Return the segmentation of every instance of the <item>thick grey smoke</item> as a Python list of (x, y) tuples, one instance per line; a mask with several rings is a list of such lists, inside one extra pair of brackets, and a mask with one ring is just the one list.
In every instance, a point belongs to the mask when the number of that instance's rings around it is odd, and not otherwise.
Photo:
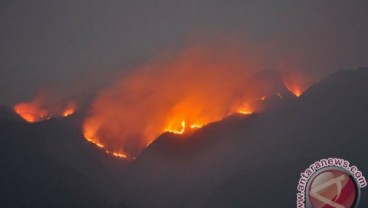
[(48, 85), (67, 86), (74, 82), (76, 86), (82, 85), (85, 90), (95, 90), (111, 80), (116, 70), (127, 70), (141, 64), (163, 50), (177, 50), (193, 36), (210, 37), (220, 34), (231, 34), (263, 48), (270, 44), (270, 59), (287, 59), (293, 56), (298, 58), (296, 65), (312, 77), (319, 77), (342, 68), (354, 68), (368, 64), (368, 32), (367, 1), (326, 0), (322, 1), (294, 1), (290, 0), (274, 1), (239, 1), (235, 0), (225, 1), (204, 0), (172, 1), (167, 0), (149, 1), (110, 0), (106, 1), (92, 0), (87, 2), (79, 0), (66, 2), (37, 0), (33, 1), (17, 0), (5, 0), (0, 3), (0, 104), (11, 104), (23, 100), (28, 100), (41, 88)]

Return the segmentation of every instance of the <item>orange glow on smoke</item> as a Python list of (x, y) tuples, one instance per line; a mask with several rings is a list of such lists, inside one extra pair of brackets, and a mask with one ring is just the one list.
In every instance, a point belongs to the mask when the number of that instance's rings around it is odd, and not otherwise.
[(64, 117), (67, 117), (75, 113), (76, 109), (76, 106), (74, 102), (69, 102), (68, 104), (62, 113), (63, 118)]
[(169, 127), (169, 128), (164, 131), (167, 132), (168, 132), (176, 134), (183, 134), (186, 128), (186, 123), (187, 122), (183, 121), (182, 120), (180, 130), (176, 130), (171, 127)]
[[(249, 104), (243, 103), (243, 104), (236, 106), (233, 111), (235, 113), (246, 115), (249, 115), (253, 113), (252, 108)], [(259, 101), (260, 99), (258, 98), (254, 101)]]
[(179, 129), (174, 128), (176, 127), (171, 126), (164, 131), (166, 132), (176, 134), (183, 134), (189, 129), (196, 129), (201, 128), (204, 126), (202, 125), (196, 124), (192, 124), (188, 126), (186, 122), (187, 121), (183, 121), (182, 120), (181, 125)]
[(88, 128), (84, 128), (84, 135), (85, 139), (95, 145), (100, 148), (104, 148), (104, 145), (99, 142), (99, 139), (92, 135), (94, 135), (94, 130), (90, 125)]
[(291, 88), (289, 89), (294, 95), (298, 97), (301, 96), (302, 93), (301, 89), (296, 87), (297, 88)]
[(39, 93), (32, 101), (19, 103), (14, 106), (14, 111), (22, 118), (29, 123), (33, 123), (49, 119), (53, 117), (66, 117), (72, 114), (76, 111), (76, 106), (75, 102), (71, 101), (70, 102), (60, 101), (55, 102), (55, 100), (49, 100), (49, 97), (44, 93)]
[(293, 93), (296, 97), (300, 97), (302, 93), (302, 91), (300, 87), (299, 87), (297, 83), (294, 82), (294, 83), (286, 85), (289, 91)]
[(26, 121), (30, 123), (38, 122), (39, 121), (49, 119), (50, 117), (47, 111), (47, 110), (44, 109), (37, 105), (33, 105), (32, 103), (20, 103), (14, 106), (14, 111)]
[(300, 72), (292, 72), (294, 73), (289, 73), (283, 74), (283, 80), (284, 84), (289, 91), (293, 93), (296, 97), (300, 97), (302, 94), (307, 88), (306, 83), (302, 82), (306, 80), (305, 76)]
[(100, 92), (94, 101), (88, 115), (85, 119), (83, 125), (84, 137), (89, 141), (102, 148), (109, 154), (117, 156), (113, 152), (121, 154), (124, 159), (132, 159), (164, 132), (182, 135), (192, 130), (200, 128), (205, 125), (222, 119), (227, 116), (238, 113), (248, 115), (261, 110), (259, 106), (270, 94), (277, 95), (268, 84), (256, 80), (250, 81), (256, 70), (253, 57), (249, 58), (243, 56), (243, 53), (233, 48), (223, 48), (215, 49), (205, 46), (196, 46), (187, 48), (175, 56), (161, 58), (134, 70), (132, 74), (118, 81), (112, 86)]

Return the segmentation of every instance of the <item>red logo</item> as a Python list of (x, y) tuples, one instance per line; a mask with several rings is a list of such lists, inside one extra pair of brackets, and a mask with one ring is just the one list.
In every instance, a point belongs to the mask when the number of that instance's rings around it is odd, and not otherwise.
[(354, 179), (348, 174), (340, 170), (336, 169), (328, 169), (320, 172), (314, 177), (312, 179), (307, 190), (308, 201), (313, 208), (349, 208), (354, 207), (357, 201), (359, 196), (358, 189), (357, 185)]

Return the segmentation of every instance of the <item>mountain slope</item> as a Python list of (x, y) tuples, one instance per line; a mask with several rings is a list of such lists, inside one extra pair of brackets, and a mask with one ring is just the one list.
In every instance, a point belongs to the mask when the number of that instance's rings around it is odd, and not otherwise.
[(53, 119), (34, 124), (30, 124), (16, 119), (5, 119), (0, 122), (0, 166), (2, 167), (0, 172), (1, 184), (1, 193), (0, 200), (4, 207), (104, 207), (117, 204), (115, 193), (119, 192), (120, 186), (118, 182), (119, 175), (124, 168), (126, 164), (122, 161), (107, 155), (84, 140), (79, 130), (68, 123), (74, 123), (64, 119)]
[[(278, 141), (279, 150), (279, 154), (274, 154), (267, 166), (244, 171), (219, 187), (208, 201), (206, 207), (250, 207), (254, 206), (261, 207), (294, 207), (296, 202), (296, 188), (300, 173), (312, 163), (322, 158), (335, 157), (343, 158), (358, 166), (364, 173), (368, 173), (366, 151), (368, 132), (367, 126), (368, 122), (368, 93), (368, 68), (355, 71), (348, 70), (339, 72), (330, 76), (306, 92), (292, 108), (285, 109), (270, 118), (281, 122), (293, 130), (287, 130), (289, 135), (282, 137), (278, 136), (273, 132)], [(367, 190), (363, 189), (360, 205), (368, 205)], [(291, 115), (287, 120), (283, 121), (280, 117)]]
[[(296, 188), (300, 172), (317, 160), (328, 157), (338, 157), (346, 159), (360, 168), (363, 173), (368, 174), (366, 151), (368, 134), (368, 68), (354, 71), (346, 70), (333, 74), (311, 88), (298, 98), (292, 95), (282, 85), (275, 88), (265, 86), (267, 92), (273, 88), (272, 94), (281, 91), (284, 98), (271, 97), (265, 101), (268, 106), (266, 112), (249, 115), (234, 115), (183, 135), (163, 134), (141, 153), (136, 160), (129, 164), (124, 161), (109, 156), (92, 144), (84, 140), (80, 128), (81, 117), (77, 115), (66, 119), (53, 119), (34, 124), (25, 123), (9, 109), (0, 107), (0, 178), (1, 186), (0, 207), (114, 207), (137, 208), (153, 207), (167, 208), (234, 207), (294, 207), (296, 202)], [(269, 79), (279, 85), (281, 81), (272, 73), (266, 72), (258, 75), (255, 80)], [(367, 190), (363, 189), (361, 205), (368, 204)]]
[[(296, 202), (296, 188), (299, 177), (299, 173), (315, 161), (327, 157), (339, 157), (349, 160), (367, 174), (368, 170), (364, 165), (368, 163), (364, 153), (367, 145), (368, 103), (368, 69), (361, 69), (356, 71), (343, 71), (330, 76), (303, 94), (300, 98), (289, 100), (278, 108), (267, 112), (237, 119), (232, 119), (205, 127), (190, 135), (184, 136), (164, 135), (148, 148), (143, 153), (127, 170), (124, 186), (128, 188), (123, 197), (136, 207), (288, 207), (294, 207)], [(367, 194), (363, 189), (363, 194)]]

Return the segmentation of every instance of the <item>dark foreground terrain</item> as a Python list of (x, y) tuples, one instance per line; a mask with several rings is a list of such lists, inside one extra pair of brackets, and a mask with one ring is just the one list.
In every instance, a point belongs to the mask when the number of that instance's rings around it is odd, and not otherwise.
[[(0, 107), (0, 207), (100, 207), (195, 208), (204, 207), (208, 208), (249, 207), (295, 207), (296, 203), (297, 184), (302, 171), (314, 162), (322, 158), (336, 157), (345, 159), (358, 166), (366, 177), (368, 173), (368, 155), (366, 149), (368, 145), (368, 68), (353, 71), (349, 70), (340, 71), (329, 76), (309, 89), (300, 98), (286, 98), (274, 108), (270, 108), (263, 113), (246, 116), (234, 115), (186, 135), (163, 134), (134, 161), (130, 163), (108, 156), (84, 140), (78, 126), (73, 117), (66, 119), (54, 119), (34, 124), (28, 124), (22, 121), (8, 108)], [(368, 206), (368, 188), (362, 190), (361, 207)]]

